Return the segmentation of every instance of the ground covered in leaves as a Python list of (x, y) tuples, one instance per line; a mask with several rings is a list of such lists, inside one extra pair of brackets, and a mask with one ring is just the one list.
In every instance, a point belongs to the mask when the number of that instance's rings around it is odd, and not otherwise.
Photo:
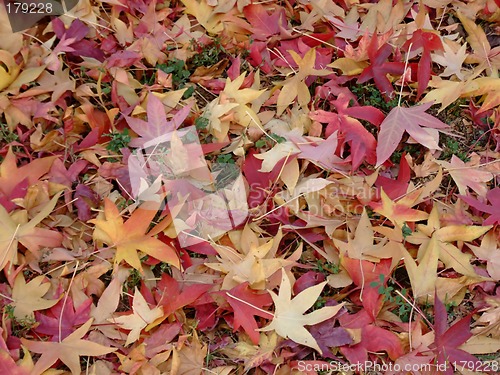
[(393, 0), (371, 1), (288, 0), (280, 1), (220, 0), (82, 0), (63, 17), (42, 20), (30, 29), (12, 34), (4, 9), (0, 13), (0, 289), (1, 301), (0, 372), (7, 374), (290, 374), (343, 373), (430, 374), (497, 374), (500, 343), (500, 186), (500, 91), (499, 2), (495, 0)]

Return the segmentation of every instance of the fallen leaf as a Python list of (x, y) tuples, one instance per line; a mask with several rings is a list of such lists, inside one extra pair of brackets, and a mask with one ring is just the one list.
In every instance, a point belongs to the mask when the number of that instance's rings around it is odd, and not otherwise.
[(163, 315), (163, 310), (161, 306), (158, 306), (151, 309), (149, 308), (148, 304), (136, 286), (132, 306), (133, 314), (123, 315), (108, 319), (108, 321), (115, 323), (121, 328), (126, 330), (130, 330), (125, 345), (126, 347), (139, 339), (141, 332), (148, 324), (152, 323)]
[(269, 291), (274, 302), (275, 306), (274, 318), (270, 324), (259, 330), (264, 331), (275, 330), (277, 334), (284, 338), (289, 338), (295, 342), (315, 349), (322, 355), (322, 351), (316, 341), (309, 331), (304, 326), (317, 324), (330, 318), (337, 314), (339, 310), (343, 307), (343, 303), (336, 306), (327, 306), (304, 315), (305, 311), (313, 306), (327, 282), (327, 280), (313, 287), (308, 288), (304, 290), (292, 299), (292, 289), (290, 280), (284, 269), (282, 269), (282, 280), (278, 296), (273, 291)]
[(377, 155), (377, 159), (376, 168), (388, 160), (400, 142), (405, 131), (409, 133), (411, 137), (424, 146), (432, 150), (441, 150), (438, 144), (438, 138), (428, 129), (448, 129), (450, 127), (435, 117), (425, 112), (425, 111), (431, 107), (432, 103), (421, 104), (421, 105), (408, 108), (397, 106), (392, 109), (380, 126), (376, 151)]
[(82, 338), (88, 331), (92, 323), (92, 319), (89, 319), (86, 323), (76, 330), (70, 335), (60, 342), (34, 341), (21, 338), (22, 344), (32, 352), (41, 354), (30, 374), (33, 375), (39, 375), (43, 373), (53, 365), (59, 359), (68, 367), (73, 375), (78, 375), (81, 373), (80, 356), (101, 356), (116, 351), (118, 348), (110, 348)]
[(447, 171), (456, 183), (460, 193), (463, 196), (467, 195), (467, 191), (469, 187), (481, 197), (486, 197), (487, 189), (486, 183), (493, 178), (493, 174), (487, 171), (481, 170), (479, 166), (472, 160), (466, 163), (455, 155), (453, 155), (450, 162), (442, 161), (435, 161), (439, 164), (444, 167), (445, 171)]
[(152, 236), (147, 234), (148, 227), (156, 214), (154, 207), (148, 206), (148, 208), (140, 207), (134, 211), (128, 220), (124, 222), (115, 204), (106, 197), (105, 202), (104, 213), (99, 215), (97, 218), (90, 221), (95, 227), (93, 235), (95, 240), (101, 241), (116, 249), (115, 264), (123, 260), (136, 269), (142, 270), (141, 262), (137, 251), (139, 250), (159, 260), (170, 264), (176, 267), (180, 265), (178, 257), (174, 249), (165, 243)]
[(50, 288), (51, 284), (44, 276), (38, 276), (26, 283), (23, 273), (21, 272), (16, 277), (12, 291), (12, 301), (10, 304), (14, 309), (13, 313), (15, 318), (19, 320), (28, 319), (34, 320), (34, 311), (48, 309), (58, 303), (59, 299), (50, 300), (43, 298)]
[(331, 74), (331, 72), (324, 70), (315, 69), (316, 51), (313, 47), (301, 58), (295, 51), (291, 50), (289, 52), (298, 67), (293, 77), (289, 78), (283, 82), (278, 84), (282, 86), (277, 101), (277, 116), (281, 115), (288, 106), (292, 103), (294, 99), (298, 97), (298, 103), (303, 107), (307, 105), (311, 99), (308, 87), (304, 80), (309, 76), (323, 76)]
[(63, 237), (58, 231), (39, 227), (36, 226), (52, 212), (61, 193), (57, 193), (50, 202), (46, 204), (40, 212), (29, 221), (27, 219), (27, 215), (26, 211), (21, 211), (14, 219), (14, 213), (11, 217), (1, 204), (0, 207), (0, 269), (3, 269), (8, 263), (12, 264), (18, 264), (18, 243), (22, 244), (38, 258), (38, 251), (43, 247), (55, 247), (61, 245)]

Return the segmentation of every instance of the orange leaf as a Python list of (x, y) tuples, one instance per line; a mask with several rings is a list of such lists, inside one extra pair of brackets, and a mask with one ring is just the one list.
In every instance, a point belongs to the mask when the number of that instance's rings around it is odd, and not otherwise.
[(425, 212), (413, 209), (411, 207), (418, 198), (421, 193), (418, 189), (397, 202), (392, 201), (381, 188), (381, 203), (372, 203), (371, 205), (374, 211), (384, 216), (400, 227), (402, 227), (405, 222), (414, 222), (427, 219), (428, 214)]
[(147, 233), (148, 228), (152, 221), (157, 211), (153, 209), (138, 208), (126, 222), (124, 222), (115, 204), (110, 200), (106, 198), (105, 203), (104, 215), (90, 221), (95, 224), (95, 229), (93, 235), (94, 239), (116, 248), (115, 263), (118, 263), (123, 260), (136, 269), (143, 271), (137, 249), (159, 260), (172, 265), (176, 267), (180, 266), (179, 259), (176, 253), (175, 249)]
[(8, 152), (0, 167), (0, 192), (2, 192), (9, 198), (17, 185), (27, 178), (28, 186), (35, 184), (39, 178), (48, 172), (53, 162), (58, 157), (52, 156), (34, 160), (27, 164), (18, 168), (16, 164), (16, 157), (11, 147), (10, 146)]

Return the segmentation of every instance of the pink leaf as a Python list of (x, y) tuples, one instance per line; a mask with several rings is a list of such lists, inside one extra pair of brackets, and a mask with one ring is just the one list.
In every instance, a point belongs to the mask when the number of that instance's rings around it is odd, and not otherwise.
[(450, 127), (435, 117), (425, 112), (432, 104), (432, 102), (417, 106), (408, 108), (398, 106), (393, 108), (382, 123), (380, 129), (376, 151), (377, 155), (377, 160), (376, 167), (380, 166), (390, 157), (397, 147), (405, 131), (407, 132), (418, 142), (429, 149), (440, 150), (436, 139), (429, 133), (427, 128), (434, 129), (446, 129)]

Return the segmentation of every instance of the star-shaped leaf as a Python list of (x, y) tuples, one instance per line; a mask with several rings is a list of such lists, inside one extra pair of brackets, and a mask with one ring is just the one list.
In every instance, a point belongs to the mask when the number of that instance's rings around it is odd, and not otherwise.
[(304, 80), (309, 76), (323, 76), (331, 74), (331, 71), (314, 69), (316, 57), (316, 50), (311, 48), (302, 59), (295, 51), (291, 50), (289, 52), (298, 66), (297, 71), (294, 76), (281, 83), (282, 87), (277, 102), (277, 115), (281, 115), (288, 106), (298, 96), (298, 103), (303, 107), (307, 105), (311, 99), (308, 87)]
[(281, 239), (280, 235), (258, 246), (252, 243), (247, 254), (242, 254), (231, 248), (226, 246), (217, 246), (216, 249), (219, 254), (219, 259), (220, 263), (205, 263), (206, 266), (226, 274), (222, 287), (222, 289), (230, 289), (244, 282), (248, 282), (252, 288), (261, 290), (266, 288), (266, 283), (268, 278), (281, 268), (293, 265), (294, 261), (290, 259), (298, 259), (293, 254), (289, 259), (280, 258), (275, 256), (277, 245)]
[(260, 330), (265, 331), (275, 330), (277, 334), (284, 338), (289, 338), (298, 343), (315, 349), (321, 354), (323, 354), (317, 342), (308, 330), (304, 326), (309, 325), (313, 325), (324, 321), (336, 315), (343, 305), (331, 306), (324, 307), (304, 315), (307, 310), (312, 307), (320, 295), (324, 287), (328, 283), (326, 281), (304, 290), (292, 299), (292, 290), (291, 281), (286, 273), (282, 268), (282, 276), (280, 290), (277, 296), (273, 291), (269, 291), (275, 304), (275, 309), (274, 318), (269, 325)]
[(437, 118), (425, 112), (425, 111), (431, 107), (433, 103), (426, 103), (420, 105), (408, 108), (397, 106), (392, 109), (380, 126), (380, 131), (378, 137), (378, 143), (376, 148), (377, 158), (376, 167), (380, 166), (390, 157), (397, 147), (402, 138), (405, 131), (415, 140), (422, 145), (432, 150), (441, 150), (438, 144), (439, 137), (437, 130), (444, 130), (450, 127)]
[(381, 202), (373, 203), (370, 204), (374, 211), (382, 215), (401, 228), (405, 222), (414, 222), (424, 220), (428, 217), (428, 213), (421, 211), (410, 208), (414, 205), (421, 193), (421, 192), (417, 190), (396, 202), (390, 199), (382, 188), (381, 190)]
[(55, 305), (58, 301), (58, 299), (50, 300), (42, 298), (48, 291), (51, 285), (50, 282), (42, 282), (47, 279), (42, 275), (35, 278), (26, 283), (23, 273), (21, 271), (16, 277), (12, 292), (12, 298), (13, 302), (10, 305), (14, 307), (14, 317), (20, 320), (28, 318), (34, 318), (34, 311), (47, 309)]
[(104, 346), (91, 341), (82, 339), (83, 336), (88, 332), (93, 320), (89, 319), (86, 323), (76, 330), (70, 335), (60, 342), (36, 341), (27, 340), (21, 337), (22, 344), (32, 352), (42, 354), (31, 371), (31, 375), (38, 375), (43, 373), (48, 369), (59, 359), (70, 369), (73, 375), (78, 375), (81, 373), (80, 356), (101, 356), (116, 351), (117, 349)]
[(136, 286), (132, 304), (133, 314), (119, 316), (119, 317), (108, 319), (109, 321), (117, 323), (122, 329), (130, 330), (125, 345), (126, 346), (138, 340), (141, 332), (147, 325), (152, 323), (157, 319), (163, 316), (163, 310), (161, 306), (150, 309), (144, 298)]
[(142, 137), (134, 139), (128, 144), (133, 147), (141, 147), (146, 143), (175, 130), (180, 126), (189, 114), (191, 107), (190, 105), (186, 106), (177, 112), (171, 120), (167, 122), (165, 109), (163, 104), (159, 98), (151, 94), (148, 96), (147, 109), (147, 121), (132, 117), (126, 116), (125, 119), (132, 130)]
[(466, 276), (478, 277), (471, 264), (471, 255), (463, 252), (451, 243), (455, 241), (471, 241), (486, 233), (492, 226), (481, 226), (449, 225), (441, 228), (437, 207), (434, 207), (429, 216), (427, 224), (418, 224), (414, 233), (406, 238), (407, 241), (414, 244), (421, 244), (418, 256), (420, 262), (425, 258), (428, 251), (436, 252), (439, 258), (448, 268), (452, 268), (456, 271)]
[(170, 264), (179, 268), (179, 259), (174, 249), (165, 243), (152, 236), (147, 233), (148, 228), (157, 212), (152, 206), (147, 208), (138, 207), (125, 223), (115, 204), (111, 200), (107, 199), (105, 201), (104, 213), (90, 222), (95, 224), (95, 228), (93, 236), (95, 240), (101, 241), (111, 247), (116, 248), (115, 263), (118, 263), (123, 260), (136, 269), (142, 271), (141, 263), (138, 252), (139, 250), (159, 260)]
[(18, 242), (23, 245), (36, 256), (38, 250), (43, 247), (55, 247), (61, 244), (63, 237), (58, 231), (36, 227), (40, 222), (51, 213), (55, 206), (60, 195), (58, 192), (43, 208), (40, 212), (29, 221), (27, 220), (26, 211), (16, 211), (13, 215), (9, 215), (3, 206), (0, 204), (0, 270), (4, 268), (9, 261), (12, 264), (17, 264), (17, 258)]

